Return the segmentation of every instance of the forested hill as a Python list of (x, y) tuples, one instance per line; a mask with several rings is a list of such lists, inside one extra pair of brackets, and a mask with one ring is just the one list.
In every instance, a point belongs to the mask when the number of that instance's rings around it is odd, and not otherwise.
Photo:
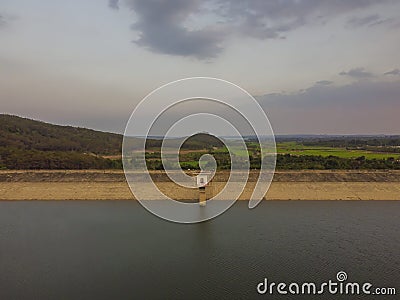
[(0, 114), (0, 169), (93, 169), (122, 168), (121, 160), (113, 160), (102, 157), (104, 155), (118, 155), (121, 151), (122, 135), (69, 126), (60, 126), (10, 115)]
[[(83, 128), (56, 125), (11, 115), (0, 114), (0, 169), (107, 169), (122, 168), (122, 162), (120, 158), (123, 136), (119, 134), (109, 133)], [(221, 147), (223, 142), (207, 134), (200, 133), (186, 140), (181, 148), (188, 149), (201, 149), (214, 146)], [(147, 139), (146, 146), (152, 148), (161, 148), (162, 139)]]
[(17, 149), (47, 151), (69, 151), (84, 152), (96, 154), (107, 154), (111, 155), (120, 153), (122, 140), (122, 135), (111, 133), (106, 133), (88, 129), (69, 126), (61, 126), (10, 115), (0, 114), (0, 147), (7, 147)]

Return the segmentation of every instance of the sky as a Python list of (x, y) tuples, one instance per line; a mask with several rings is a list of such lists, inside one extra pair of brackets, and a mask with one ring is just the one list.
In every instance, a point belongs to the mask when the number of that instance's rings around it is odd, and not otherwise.
[(28, 117), (58, 124), (66, 124), (113, 132), (123, 132), (130, 115), (135, 107), (147, 94), (166, 83), (186, 77), (203, 76), (220, 78), (238, 85), (255, 97), (266, 113), (276, 134), (400, 134), (400, 1), (392, 0), (245, 0), (241, 1), (229, 0), (79, 0), (0, 0), (0, 112)]

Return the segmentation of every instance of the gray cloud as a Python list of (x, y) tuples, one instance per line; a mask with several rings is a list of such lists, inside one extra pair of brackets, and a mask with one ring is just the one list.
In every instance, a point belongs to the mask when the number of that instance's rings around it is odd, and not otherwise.
[[(393, 133), (400, 128), (400, 119), (396, 116), (400, 110), (400, 81), (392, 82), (380, 81), (376, 82), (366, 81), (359, 81), (343, 86), (325, 85), (315, 85), (300, 92), (291, 94), (277, 93), (256, 97), (267, 113), (276, 132), (280, 133), (343, 133), (347, 134), (356, 133)], [(293, 130), (302, 130), (297, 132)]]
[(400, 69), (396, 69), (398, 68), (394, 69), (390, 71), (384, 73), (384, 75), (395, 75), (400, 76)]
[(7, 24), (6, 19), (3, 15), (0, 14), (0, 28), (6, 25)]
[(319, 81), (318, 82), (317, 80), (316, 85), (329, 85), (333, 83), (333, 81), (323, 80)]
[(133, 42), (154, 52), (172, 55), (187, 56), (193, 56), (202, 59), (216, 56), (222, 50), (220, 43), (224, 36), (225, 32), (217, 28), (217, 26), (209, 26), (196, 30), (192, 30), (187, 28), (182, 25), (188, 18), (200, 8), (201, 1), (197, 0), (147, 1), (149, 0), (136, 0), (132, 1), (127, 1), (128, 6), (138, 15), (138, 21), (132, 25), (133, 29), (139, 32), (139, 38)]
[[(278, 1), (250, 0), (241, 1), (233, 0), (172, 0), (168, 1), (152, 0), (126, 0), (122, 2), (117, 0), (109, 0), (109, 7), (116, 8), (123, 4), (134, 11), (137, 18), (132, 28), (139, 33), (139, 37), (135, 42), (139, 45), (155, 52), (183, 56), (192, 56), (202, 59), (215, 56), (223, 50), (223, 43), (229, 36), (236, 35), (246, 36), (261, 39), (272, 39), (285, 38), (285, 34), (308, 24), (322, 24), (339, 15), (371, 6), (377, 4), (391, 3), (393, 0), (349, 0), (308, 0), (300, 1), (296, 0)], [(367, 20), (352, 21), (357, 23), (372, 22), (375, 16)], [(198, 21), (207, 20), (207, 24), (198, 28)]]
[(9, 25), (15, 21), (20, 17), (13, 14), (1, 13), (0, 14), (0, 28), (5, 27)]
[(371, 73), (364, 70), (366, 69), (362, 68), (355, 68), (346, 72), (344, 71), (340, 72), (339, 75), (352, 77), (353, 78), (362, 79), (369, 78), (375, 76)]
[(113, 9), (119, 9), (119, 0), (109, 0), (109, 7)]
[(268, 94), (263, 96), (258, 97), (258, 99), (271, 101), (277, 103), (288, 105), (298, 105), (306, 107), (313, 106), (331, 106), (347, 104), (357, 108), (357, 105), (369, 105), (378, 106), (386, 103), (389, 105), (396, 104), (400, 107), (400, 81), (395, 82), (379, 81), (375, 82), (367, 81), (358, 81), (351, 84), (342, 86), (326, 85), (316, 85), (293, 94), (279, 93)]
[(397, 28), (399, 25), (398, 21), (394, 18), (383, 18), (378, 14), (373, 14), (363, 17), (356, 17), (358, 16), (353, 17), (347, 21), (346, 27), (349, 28), (357, 28), (366, 26), (371, 27), (379, 25), (385, 24), (389, 25), (389, 28)]
[(347, 27), (354, 28), (356, 28), (364, 26), (372, 26), (380, 24), (385, 21), (381, 19), (380, 15), (376, 14), (372, 14), (364, 17), (353, 17), (347, 21)]

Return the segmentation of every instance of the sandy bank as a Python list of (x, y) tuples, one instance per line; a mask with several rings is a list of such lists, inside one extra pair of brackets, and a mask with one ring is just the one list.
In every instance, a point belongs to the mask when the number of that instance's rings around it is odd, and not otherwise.
[[(0, 182), (0, 200), (133, 200), (134, 198), (125, 182), (121, 182), (40, 182)], [(266, 200), (400, 200), (400, 183), (380, 182), (370, 183), (356, 182), (274, 182), (271, 186), (266, 196)], [(165, 191), (166, 189), (176, 199), (184, 200), (196, 198), (197, 194), (192, 191), (184, 191), (169, 183), (162, 183), (160, 189)], [(247, 200), (252, 189), (247, 188), (246, 189), (240, 200)]]
[[(277, 172), (271, 187), (266, 196), (265, 200), (400, 200), (400, 171), (293, 171), (291, 172)], [(0, 200), (133, 200), (134, 198), (125, 181), (123, 173), (119, 171), (0, 171)], [(170, 182), (163, 172), (153, 172), (153, 177), (161, 191), (173, 198), (179, 200), (197, 199), (198, 195), (196, 190), (184, 189)], [(215, 180), (207, 192), (208, 197), (223, 187), (226, 174), (220, 174)], [(244, 201), (250, 197), (256, 176), (252, 171), (249, 182), (240, 198)], [(141, 185), (146, 190), (146, 182)]]

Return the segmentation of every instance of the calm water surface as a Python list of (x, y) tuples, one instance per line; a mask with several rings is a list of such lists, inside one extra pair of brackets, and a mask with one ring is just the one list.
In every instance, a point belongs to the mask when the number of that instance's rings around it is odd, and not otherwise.
[[(26, 201), (20, 202), (0, 202), (0, 299), (313, 299), (309, 297), (257, 295), (256, 286), (265, 277), (272, 281), (298, 282), (311, 281), (321, 282), (336, 278), (336, 273), (341, 270), (346, 271), (351, 281), (370, 282), (377, 286), (395, 287), (400, 293), (400, 202), (322, 201), (300, 201), (263, 202), (256, 209), (248, 210), (246, 201), (237, 203), (225, 213), (212, 221), (193, 225), (174, 224), (160, 219), (150, 214), (136, 202), (124, 201), (60, 201), (56, 202)], [(354, 296), (331, 296), (323, 295), (314, 299), (359, 299)], [(368, 299), (399, 299), (398, 296), (375, 296)]]

